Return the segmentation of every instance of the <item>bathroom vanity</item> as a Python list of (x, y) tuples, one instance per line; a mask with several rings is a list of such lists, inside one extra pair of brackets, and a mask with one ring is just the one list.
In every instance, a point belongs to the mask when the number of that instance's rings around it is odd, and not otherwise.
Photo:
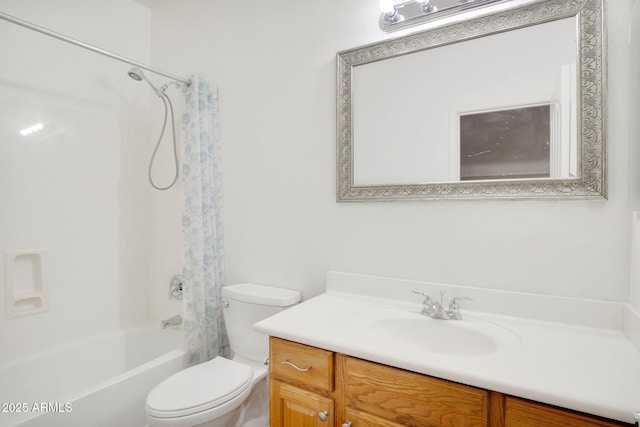
[(272, 337), (270, 341), (270, 383), (271, 427), (290, 426), (389, 427), (413, 426), (534, 427), (545, 426), (618, 427), (632, 425), (514, 397), (496, 392), (428, 376)]
[[(499, 427), (580, 426), (631, 426), (640, 401), (640, 352), (621, 331), (610, 330), (610, 324), (601, 327), (570, 325), (544, 315), (550, 313), (569, 313), (582, 323), (602, 321), (589, 317), (593, 307), (581, 307), (582, 302), (532, 300), (530, 305), (540, 309), (541, 320), (464, 310), (474, 304), (483, 309), (492, 306), (481, 300), (493, 300), (494, 307), (515, 307), (521, 295), (465, 288), (330, 272), (327, 281), (327, 292), (275, 316), (257, 323), (253, 328), (270, 335), (271, 426), (331, 426), (344, 427), (455, 426)], [(475, 301), (466, 303), (461, 310), (462, 320), (440, 320), (421, 315), (422, 299), (411, 292), (412, 288), (434, 294), (443, 289), (452, 297), (472, 296)], [(609, 307), (597, 309), (598, 316), (610, 309), (612, 314), (621, 307)], [(559, 311), (547, 309), (555, 303)]]

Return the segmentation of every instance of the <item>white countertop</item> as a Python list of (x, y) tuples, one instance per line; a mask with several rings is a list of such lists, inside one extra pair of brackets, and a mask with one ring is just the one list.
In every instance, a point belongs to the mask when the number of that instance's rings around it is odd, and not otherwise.
[(255, 324), (254, 329), (269, 335), (420, 373), (629, 423), (634, 423), (634, 414), (640, 410), (640, 352), (621, 330), (580, 326), (499, 315), (491, 315), (462, 309), (464, 319), (460, 321), (427, 319), (436, 322), (465, 322), (490, 326), (499, 336), (497, 349), (485, 354), (463, 355), (417, 351), (410, 346), (386, 345), (366, 319), (375, 313), (382, 313), (390, 310), (415, 314), (423, 307), (420, 302), (393, 301), (329, 290), (325, 293)]

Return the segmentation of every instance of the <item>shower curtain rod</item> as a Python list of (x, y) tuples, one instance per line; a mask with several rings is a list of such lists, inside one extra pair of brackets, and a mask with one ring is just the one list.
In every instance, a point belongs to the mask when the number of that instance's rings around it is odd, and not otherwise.
[(111, 58), (134, 66), (142, 69), (188, 85), (189, 85), (191, 80), (179, 77), (139, 62), (113, 53), (53, 31), (5, 13), (0, 12), (0, 18), (7, 21), (24, 27), (41, 33), (91, 51)]

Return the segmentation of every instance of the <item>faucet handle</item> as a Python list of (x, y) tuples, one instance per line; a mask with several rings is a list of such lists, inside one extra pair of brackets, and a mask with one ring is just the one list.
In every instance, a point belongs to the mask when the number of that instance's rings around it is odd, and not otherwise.
[(433, 303), (431, 298), (426, 292), (418, 290), (412, 290), (413, 293), (416, 293), (424, 296), (423, 307), (421, 313), (421, 314), (429, 316), (431, 315), (432, 307), (431, 307)]
[(461, 320), (462, 318), (460, 312), (460, 306), (457, 301), (464, 301), (462, 300), (470, 301), (474, 300), (470, 297), (453, 297), (449, 305), (449, 314), (451, 319), (457, 320)]
[(455, 297), (451, 299), (450, 306), (458, 306), (457, 302), (466, 300), (467, 301), (473, 301), (473, 298), (469, 297)]
[(169, 294), (169, 299), (183, 300), (183, 276), (177, 274), (172, 277), (170, 281)]
[(424, 296), (425, 297), (430, 299), (429, 293), (428, 295), (426, 292), (419, 290), (415, 290), (415, 289), (411, 291), (414, 293), (419, 294)]
[(417, 290), (412, 290), (413, 293), (419, 294), (424, 296), (425, 298), (425, 302), (423, 303), (427, 303), (430, 304), (432, 300), (430, 296), (430, 295), (423, 291)]

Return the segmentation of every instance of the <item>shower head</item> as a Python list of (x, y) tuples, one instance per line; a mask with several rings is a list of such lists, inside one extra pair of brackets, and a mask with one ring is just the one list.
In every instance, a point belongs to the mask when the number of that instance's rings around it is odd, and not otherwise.
[(141, 81), (143, 80), (147, 82), (150, 87), (154, 90), (157, 96), (162, 97), (163, 93), (149, 80), (139, 68), (135, 67), (131, 69), (130, 69), (128, 73), (129, 77), (137, 81)]
[(128, 73), (129, 77), (137, 81), (139, 81), (143, 80), (143, 75), (141, 70), (137, 68), (132, 68)]

